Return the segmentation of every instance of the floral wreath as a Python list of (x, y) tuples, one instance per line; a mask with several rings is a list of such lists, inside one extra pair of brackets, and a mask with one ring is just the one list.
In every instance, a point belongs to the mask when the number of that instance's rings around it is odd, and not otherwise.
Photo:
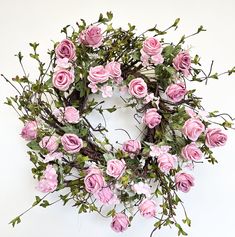
[[(123, 232), (129, 227), (134, 216), (138, 213), (144, 217), (156, 219), (151, 236), (163, 226), (176, 226), (179, 235), (187, 235), (183, 229), (175, 211), (179, 204), (183, 207), (186, 217), (181, 221), (189, 226), (191, 222), (184, 208), (183, 202), (179, 196), (179, 192), (188, 192), (194, 186), (195, 182), (192, 172), (195, 165), (207, 161), (213, 164), (217, 162), (213, 154), (212, 148), (223, 146), (227, 140), (226, 130), (233, 127), (233, 119), (229, 114), (216, 112), (206, 112), (200, 103), (202, 99), (195, 95), (195, 90), (187, 89), (186, 84), (192, 81), (208, 83), (208, 79), (217, 79), (223, 75), (232, 75), (235, 71), (235, 67), (223, 73), (213, 73), (213, 61), (207, 74), (202, 68), (198, 54), (192, 57), (189, 49), (184, 49), (184, 44), (187, 39), (205, 30), (201, 25), (195, 33), (188, 36), (183, 35), (177, 43), (167, 42), (162, 38), (169, 30), (178, 28), (179, 18), (166, 30), (159, 30), (156, 26), (137, 36), (134, 25), (128, 24), (128, 29), (112, 28), (112, 12), (107, 12), (107, 17), (101, 14), (97, 22), (89, 25), (83, 20), (74, 27), (67, 26), (61, 30), (67, 36), (60, 43), (55, 43), (53, 49), (48, 51), (50, 60), (48, 64), (42, 62), (37, 50), (39, 43), (30, 43), (33, 50), (30, 56), (37, 61), (39, 70), (38, 78), (31, 79), (24, 69), (22, 53), (17, 54), (24, 75), (15, 77), (11, 80), (2, 75), (17, 91), (17, 96), (7, 98), (6, 103), (15, 109), (24, 125), (21, 135), (28, 143), (30, 160), (33, 164), (32, 172), (34, 178), (38, 180), (37, 189), (47, 195), (42, 197), (38, 196), (30, 209), (37, 205), (44, 207), (52, 205), (46, 198), (51, 192), (58, 192), (59, 200), (65, 204), (71, 200), (74, 207), (78, 208), (78, 212), (97, 212), (105, 217), (111, 218), (111, 228), (117, 232)], [(132, 107), (136, 112), (136, 119), (145, 126), (140, 139), (130, 139), (124, 142), (121, 147), (115, 148), (106, 137), (107, 128), (100, 124), (96, 127), (92, 126), (86, 116), (96, 109), (104, 118), (104, 111), (112, 112), (119, 109), (115, 106), (104, 109), (100, 103), (90, 97), (91, 94), (101, 94), (103, 98), (112, 97), (114, 88), (117, 88), (126, 107)], [(19, 223), (24, 212), (10, 222), (13, 226)], [(94, 132), (102, 133), (103, 141), (96, 138)], [(60, 190), (67, 190), (66, 194), (60, 194)]]

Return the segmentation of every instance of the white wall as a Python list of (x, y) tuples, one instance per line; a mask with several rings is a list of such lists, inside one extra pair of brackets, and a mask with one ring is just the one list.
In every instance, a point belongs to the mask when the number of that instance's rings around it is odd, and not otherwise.
[[(115, 25), (125, 26), (128, 21), (137, 25), (140, 32), (152, 26), (156, 23), (164, 29), (179, 16), (182, 20), (179, 31), (172, 36), (172, 40), (177, 40), (181, 34), (194, 32), (201, 23), (209, 30), (188, 42), (188, 46), (193, 45), (192, 51), (202, 55), (204, 66), (209, 68), (210, 60), (216, 60), (215, 67), (218, 71), (222, 71), (235, 65), (235, 30), (234, 26), (235, 18), (235, 0), (199, 0), (195, 1), (187, 0), (169, 1), (147, 0), (143, 1), (125, 0), (114, 1), (108, 0), (93, 1), (89, 0), (78, 0), (54, 1), (42, 0), (38, 1), (28, 0), (0, 0), (0, 71), (10, 77), (21, 72), (16, 59), (13, 55), (20, 50), (24, 53), (28, 54), (28, 42), (41, 42), (41, 53), (51, 46), (50, 40), (60, 40), (63, 36), (59, 34), (61, 28), (68, 24), (73, 24), (81, 18), (94, 22), (100, 12), (113, 11)], [(0, 86), (0, 145), (1, 149), (0, 164), (0, 236), (6, 237), (41, 236), (80, 236), (84, 237), (95, 236), (111, 237), (117, 235), (110, 230), (109, 225), (110, 220), (105, 220), (94, 214), (78, 216), (75, 209), (68, 207), (63, 207), (59, 204), (47, 209), (37, 208), (22, 218), (23, 222), (14, 229), (9, 225), (7, 225), (8, 221), (27, 208), (34, 201), (34, 196), (40, 194), (34, 189), (35, 185), (30, 172), (31, 165), (27, 157), (25, 145), (19, 135), (22, 124), (17, 119), (17, 115), (9, 108), (3, 104), (5, 97), (11, 95), (15, 92), (1, 79)], [(229, 140), (227, 146), (216, 150), (216, 154), (219, 160), (219, 164), (213, 167), (206, 163), (195, 169), (196, 187), (188, 194), (183, 196), (189, 215), (192, 220), (192, 226), (188, 231), (190, 237), (207, 236), (219, 237), (235, 236), (234, 221), (235, 174), (234, 170), (235, 164), (234, 148), (235, 136), (234, 132), (229, 132)], [(198, 94), (204, 96), (204, 105), (209, 110), (219, 109), (235, 115), (235, 95), (234, 91), (235, 85), (235, 76), (230, 78), (226, 77), (219, 81), (210, 81), (208, 87), (196, 85), (199, 90)], [(120, 236), (146, 237), (150, 233), (152, 221), (147, 221), (138, 216), (130, 229)], [(155, 235), (161, 237), (176, 236), (176, 230), (164, 229)], [(27, 59), (27, 68), (34, 76), (33, 64)], [(110, 126), (115, 126), (115, 120), (110, 122)]]

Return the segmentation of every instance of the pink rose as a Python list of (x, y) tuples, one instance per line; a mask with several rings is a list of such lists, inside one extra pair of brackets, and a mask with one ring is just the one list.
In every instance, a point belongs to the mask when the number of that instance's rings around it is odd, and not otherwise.
[(177, 189), (183, 192), (187, 192), (192, 188), (190, 187), (194, 186), (194, 177), (192, 175), (184, 173), (177, 173), (175, 176), (175, 181)]
[(116, 83), (119, 82), (119, 84), (122, 80), (121, 73), (122, 75), (121, 68), (121, 64), (119, 62), (111, 61), (113, 62), (109, 62), (106, 66), (105, 69), (108, 70), (109, 74), (109, 75)]
[(84, 30), (80, 33), (80, 34), (79, 38), (81, 43), (89, 47), (97, 48), (98, 47), (102, 44), (103, 37), (102, 35), (101, 28), (97, 26), (91, 26)]
[(144, 217), (148, 218), (155, 217), (156, 215), (156, 203), (153, 201), (148, 199), (144, 199), (139, 205), (138, 208), (140, 212), (140, 214)]
[(183, 130), (183, 134), (189, 138), (190, 140), (195, 141), (196, 141), (201, 134), (201, 133), (205, 131), (205, 127), (204, 125), (199, 119), (195, 118), (190, 118), (184, 123)]
[(91, 67), (89, 71), (89, 72), (88, 80), (93, 84), (102, 83), (106, 82), (109, 78), (109, 74), (108, 70), (107, 70), (101, 65), (99, 66)]
[(144, 41), (143, 44), (142, 50), (147, 54), (150, 56), (156, 55), (161, 53), (162, 51), (162, 46), (160, 42), (154, 37), (150, 37)]
[(124, 232), (128, 227), (130, 223), (128, 217), (123, 213), (117, 213), (113, 218), (111, 224), (111, 228), (116, 232)]
[(141, 78), (138, 78), (131, 80), (128, 86), (129, 86), (129, 90), (128, 90), (131, 95), (137, 98), (142, 98), (146, 96), (147, 94), (147, 85), (143, 79)]
[(53, 136), (47, 136), (43, 137), (41, 141), (39, 143), (40, 147), (47, 150), (48, 151), (52, 153), (53, 151), (54, 153), (55, 149), (56, 151), (59, 145), (58, 142), (58, 138), (56, 136), (52, 135)]
[(37, 188), (39, 191), (44, 192), (46, 193), (55, 191), (57, 187), (58, 182), (57, 180), (57, 176), (58, 178), (56, 171), (53, 167), (52, 165), (48, 165), (47, 164), (46, 169), (43, 174), (43, 176), (38, 183)]
[(113, 95), (113, 88), (111, 86), (105, 85), (101, 87), (100, 90), (102, 92), (102, 96), (103, 98), (112, 97)]
[(62, 69), (55, 72), (54, 72), (52, 80), (53, 86), (58, 89), (62, 91), (67, 91), (72, 83), (74, 82), (74, 74), (71, 72), (65, 69)]
[(72, 41), (71, 41), (67, 39), (66, 39), (62, 41), (57, 45), (57, 47), (55, 49), (56, 57), (58, 58), (62, 58), (60, 59), (66, 58), (70, 60), (74, 60), (76, 57), (76, 48)]
[(117, 178), (117, 179), (121, 177), (125, 171), (126, 165), (125, 161), (123, 159), (121, 160), (116, 159), (112, 159), (107, 162), (107, 166), (106, 173), (110, 176)]
[(96, 84), (90, 83), (88, 85), (89, 89), (90, 88), (92, 93), (96, 93), (99, 89)]
[(85, 176), (84, 181), (86, 191), (93, 194), (102, 189), (105, 185), (105, 181), (103, 176), (101, 172), (98, 168), (91, 168), (88, 170), (88, 174)]
[(186, 94), (187, 92), (186, 88), (184, 83), (175, 83), (177, 84), (172, 84), (167, 87), (166, 92), (167, 96), (174, 102), (176, 103), (182, 100)]
[(156, 108), (150, 108), (152, 109), (147, 109), (146, 112), (145, 112), (142, 120), (144, 124), (148, 126), (149, 128), (153, 128), (160, 124), (161, 120), (161, 115), (159, 115)]
[(37, 136), (37, 122), (35, 121), (29, 121), (27, 122), (26, 122), (21, 132), (21, 134), (22, 138), (23, 138), (28, 141), (34, 140)]
[(68, 123), (72, 123), (75, 124), (79, 122), (80, 118), (79, 111), (75, 108), (71, 106), (69, 106), (65, 108), (64, 114), (64, 118)]
[(208, 128), (206, 131), (206, 145), (211, 148), (216, 147), (224, 146), (226, 144), (227, 140), (227, 135), (223, 133), (221, 129), (219, 128), (213, 128), (215, 129)]
[(106, 204), (113, 204), (117, 203), (117, 198), (116, 194), (113, 193), (111, 189), (108, 186), (106, 187), (101, 188), (98, 192), (95, 193), (95, 196), (101, 203)]
[(139, 153), (141, 149), (141, 145), (140, 141), (134, 140), (127, 140), (129, 141), (124, 142), (122, 146), (122, 150), (128, 153), (138, 154)]
[(83, 147), (83, 143), (82, 139), (80, 139), (77, 135), (68, 133), (66, 134), (64, 134), (61, 138), (61, 142), (65, 151), (70, 154), (73, 154), (79, 152), (82, 147)]
[(157, 161), (159, 168), (162, 172), (167, 173), (172, 169), (175, 167), (176, 157), (168, 153), (164, 153), (160, 155), (159, 155), (157, 159)]
[(171, 146), (160, 146), (160, 147), (156, 145), (152, 145), (151, 144), (150, 149), (149, 155), (153, 157), (157, 157), (162, 154), (167, 153), (168, 153), (168, 152), (171, 148)]
[(186, 51), (185, 51), (178, 53), (178, 54), (173, 60), (173, 65), (174, 67), (177, 71), (181, 71), (184, 75), (184, 76), (188, 76), (190, 72), (191, 63), (191, 59), (189, 53)]
[(197, 161), (201, 160), (201, 159), (203, 155), (202, 151), (200, 150), (194, 142), (191, 142), (193, 143), (187, 145), (182, 149), (181, 153), (183, 157), (187, 160)]

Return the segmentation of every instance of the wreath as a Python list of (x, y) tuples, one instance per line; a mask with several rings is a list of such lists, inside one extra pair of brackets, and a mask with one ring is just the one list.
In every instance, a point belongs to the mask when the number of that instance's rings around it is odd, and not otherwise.
[[(33, 164), (32, 173), (37, 182), (37, 189), (46, 195), (42, 197), (37, 196), (30, 209), (38, 205), (44, 207), (52, 205), (46, 198), (51, 192), (58, 192), (59, 202), (70, 203), (77, 208), (79, 213), (88, 212), (96, 212), (111, 219), (111, 228), (118, 233), (126, 230), (137, 213), (146, 218), (155, 218), (154, 228), (150, 235), (164, 226), (176, 226), (179, 235), (186, 235), (181, 223), (191, 226), (191, 221), (186, 213), (179, 192), (189, 192), (195, 182), (192, 172), (195, 165), (207, 161), (213, 164), (217, 162), (213, 154), (213, 148), (225, 145), (227, 138), (225, 130), (232, 128), (233, 119), (229, 114), (205, 111), (195, 89), (188, 89), (188, 84), (193, 81), (207, 83), (209, 79), (217, 79), (221, 76), (234, 74), (235, 67), (223, 73), (213, 73), (213, 61), (208, 73), (203, 70), (198, 55), (192, 56), (189, 48), (185, 50), (184, 45), (187, 39), (205, 30), (201, 25), (194, 34), (182, 36), (177, 43), (165, 41), (163, 37), (169, 30), (178, 28), (179, 18), (172, 25), (164, 30), (160, 30), (155, 26), (138, 35), (134, 25), (129, 24), (127, 29), (113, 27), (111, 21), (113, 16), (110, 11), (105, 16), (100, 14), (98, 21), (88, 26), (83, 19), (75, 27), (67, 26), (60, 31), (65, 34), (65, 39), (54, 44), (53, 49), (48, 51), (49, 63), (42, 62), (38, 50), (39, 43), (31, 43), (32, 52), (29, 56), (38, 62), (38, 78), (32, 78), (25, 70), (21, 51), (16, 55), (23, 70), (23, 75), (15, 77), (11, 80), (2, 75), (16, 90), (17, 95), (7, 98), (6, 104), (15, 109), (24, 125), (21, 134), (30, 149), (28, 153)], [(105, 119), (104, 112), (113, 112), (118, 109), (115, 105), (110, 108), (103, 108), (102, 103), (113, 95), (115, 89), (126, 107), (131, 107), (135, 112), (135, 117), (144, 127), (138, 139), (129, 137), (119, 148), (111, 144), (106, 136), (107, 128), (103, 125), (92, 126), (87, 117), (92, 111), (98, 111)], [(178, 205), (183, 207), (185, 215), (184, 220), (178, 220), (175, 211)], [(13, 226), (19, 223), (24, 212), (10, 222)], [(90, 94), (100, 94), (104, 99), (99, 103)], [(96, 133), (101, 134), (102, 139), (97, 138)]]

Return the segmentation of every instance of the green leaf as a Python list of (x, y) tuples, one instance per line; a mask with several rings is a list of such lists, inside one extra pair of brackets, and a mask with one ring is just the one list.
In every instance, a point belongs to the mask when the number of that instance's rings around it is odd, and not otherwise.
[(40, 150), (41, 149), (39, 145), (36, 141), (32, 140), (34, 141), (31, 141), (28, 143), (27, 144), (28, 147), (33, 150)]
[(19, 216), (15, 218), (8, 223), (11, 224), (14, 228), (15, 225), (20, 223), (21, 221), (20, 216)]

